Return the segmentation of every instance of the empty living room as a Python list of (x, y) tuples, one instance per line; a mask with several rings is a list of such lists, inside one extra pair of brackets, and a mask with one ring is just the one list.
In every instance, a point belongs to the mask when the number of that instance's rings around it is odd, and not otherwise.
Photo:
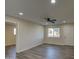
[(5, 35), (6, 33), (5, 38), (5, 59), (74, 59), (74, 0), (5, 0)]

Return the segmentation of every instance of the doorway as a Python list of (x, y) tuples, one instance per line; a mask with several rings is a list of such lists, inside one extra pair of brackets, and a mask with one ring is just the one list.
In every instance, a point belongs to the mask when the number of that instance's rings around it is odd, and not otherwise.
[(5, 22), (5, 59), (16, 59), (16, 24), (15, 23)]

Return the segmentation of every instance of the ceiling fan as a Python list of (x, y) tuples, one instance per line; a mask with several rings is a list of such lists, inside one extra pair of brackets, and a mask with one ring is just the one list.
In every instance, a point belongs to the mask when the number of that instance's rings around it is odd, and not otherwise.
[(54, 18), (45, 18), (47, 22), (55, 23), (56, 21), (56, 19)]

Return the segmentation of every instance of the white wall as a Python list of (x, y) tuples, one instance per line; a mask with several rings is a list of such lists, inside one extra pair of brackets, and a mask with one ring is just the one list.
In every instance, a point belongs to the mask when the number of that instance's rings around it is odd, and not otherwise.
[[(48, 28), (52, 26), (46, 26), (45, 29), (44, 28), (45, 31), (44, 34), (46, 35), (44, 36), (44, 43), (49, 43), (49, 44), (57, 44), (57, 45), (71, 45), (72, 46), (74, 45), (74, 25), (73, 24), (64, 24), (65, 25), (55, 26), (55, 27), (59, 27), (60, 28), (60, 38), (48, 38), (47, 34), (48, 34)], [(54, 27), (54, 26), (53, 27)]]
[(17, 32), (16, 37), (16, 52), (20, 52), (31, 48), (39, 45), (43, 43), (43, 36), (44, 38), (43, 33), (43, 26), (30, 22), (18, 19), (17, 19), (10, 17), (6, 17), (6, 22), (12, 22), (16, 23)]
[(70, 25), (64, 25), (62, 26), (63, 34), (63, 38), (65, 42), (63, 43), (66, 45), (74, 45), (74, 25), (72, 24), (68, 24)]

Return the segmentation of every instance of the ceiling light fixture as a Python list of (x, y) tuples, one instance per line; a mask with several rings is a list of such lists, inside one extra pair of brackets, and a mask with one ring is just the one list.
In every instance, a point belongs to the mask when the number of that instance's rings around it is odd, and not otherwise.
[(24, 14), (21, 12), (18, 14), (22, 16)]
[(54, 4), (56, 3), (56, 0), (51, 0), (51, 3)]

